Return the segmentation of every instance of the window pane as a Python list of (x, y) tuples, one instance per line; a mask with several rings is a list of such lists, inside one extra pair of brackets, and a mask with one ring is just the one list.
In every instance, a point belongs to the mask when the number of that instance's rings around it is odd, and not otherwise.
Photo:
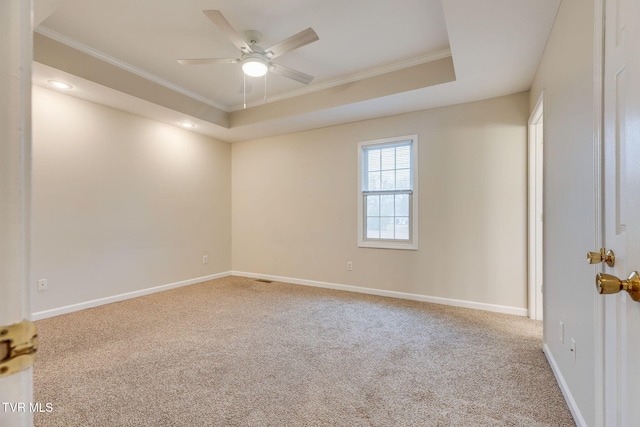
[(379, 216), (380, 214), (380, 199), (379, 201), (380, 196), (376, 195), (368, 195), (367, 197), (366, 195), (367, 216)]
[(367, 190), (372, 191), (382, 190), (381, 183), (381, 177), (380, 172), (369, 172), (367, 175), (368, 179), (367, 188)]
[(411, 167), (411, 150), (409, 144), (404, 146), (398, 147), (396, 149), (396, 168), (399, 169), (407, 168), (407, 169)]
[(409, 217), (395, 217), (395, 239), (409, 240)]
[(408, 169), (396, 170), (396, 189), (401, 190), (407, 190), (411, 189), (410, 170)]
[(381, 195), (380, 198), (380, 216), (388, 216), (392, 217), (394, 214), (394, 195)]
[(395, 147), (385, 148), (381, 150), (382, 170), (391, 170), (395, 169)]
[(371, 150), (367, 150), (367, 170), (370, 171), (376, 171), (380, 170), (380, 150), (378, 149), (369, 149)]
[(402, 194), (400, 195), (395, 195), (395, 216), (400, 217), (400, 216), (404, 217), (409, 215), (409, 194)]
[(380, 217), (380, 238), (385, 239), (394, 239), (394, 217)]
[(396, 189), (395, 176), (395, 171), (391, 170), (391, 171), (381, 171), (382, 189), (385, 190), (392, 190)]
[[(363, 215), (359, 220), (363, 240), (361, 246), (402, 248), (413, 249), (412, 225), (414, 222), (412, 217), (414, 210), (417, 206), (412, 204), (417, 200), (417, 194), (412, 194), (414, 174), (413, 168), (415, 161), (414, 155), (417, 148), (411, 138), (397, 138), (384, 141), (373, 141), (361, 143), (362, 190), (360, 202)], [(365, 244), (366, 240), (370, 240), (370, 244)], [(394, 246), (393, 241), (398, 242)]]
[(380, 225), (378, 217), (367, 217), (367, 222), (366, 237), (369, 238), (380, 238), (380, 234), (379, 225)]

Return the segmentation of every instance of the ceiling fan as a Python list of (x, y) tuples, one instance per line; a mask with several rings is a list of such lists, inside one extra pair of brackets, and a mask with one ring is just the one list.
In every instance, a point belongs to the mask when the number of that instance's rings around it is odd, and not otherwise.
[(183, 65), (197, 65), (223, 63), (241, 63), (243, 72), (248, 76), (255, 77), (262, 77), (269, 71), (308, 85), (315, 77), (282, 65), (271, 62), (271, 60), (293, 50), (319, 40), (318, 36), (312, 28), (308, 28), (296, 34), (285, 39), (266, 49), (259, 46), (261, 34), (252, 30), (245, 32), (245, 38), (241, 37), (229, 23), (219, 10), (204, 10), (203, 12), (224, 34), (242, 53), (240, 58), (212, 58), (190, 59), (179, 59), (178, 62)]

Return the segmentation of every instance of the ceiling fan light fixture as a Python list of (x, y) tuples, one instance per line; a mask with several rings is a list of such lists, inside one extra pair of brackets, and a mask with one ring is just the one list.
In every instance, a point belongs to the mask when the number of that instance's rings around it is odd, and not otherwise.
[(267, 61), (261, 57), (256, 55), (257, 56), (250, 56), (246, 58), (242, 61), (242, 69), (245, 74), (251, 77), (262, 77), (267, 73), (268, 69)]
[(255, 77), (264, 77), (265, 89), (266, 94), (266, 73), (271, 72), (307, 85), (312, 81), (314, 77), (283, 65), (273, 64), (271, 60), (289, 52), (319, 40), (317, 33), (310, 27), (291, 36), (265, 49), (259, 45), (262, 36), (258, 31), (252, 30), (245, 31), (244, 37), (237, 32), (219, 10), (204, 10), (203, 12), (206, 16), (241, 52), (240, 58), (211, 58), (177, 59), (181, 65), (232, 64), (240, 63), (242, 68), (244, 86), (242, 93), (246, 98), (246, 76)]

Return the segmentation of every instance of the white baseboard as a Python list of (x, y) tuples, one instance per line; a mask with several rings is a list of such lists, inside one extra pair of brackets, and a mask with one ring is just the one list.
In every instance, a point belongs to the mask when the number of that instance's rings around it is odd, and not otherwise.
[(126, 293), (75, 304), (69, 305), (54, 309), (32, 313), (32, 320), (39, 320), (73, 312), (85, 309), (142, 296), (164, 291), (180, 287), (220, 278), (230, 276), (230, 271), (196, 278), (187, 280)]
[(257, 278), (294, 284), (317, 287), (389, 297), (447, 305), (522, 316), (527, 316), (527, 309), (523, 308), (497, 305), (416, 294), (346, 285), (302, 279), (235, 271), (230, 271), (159, 286), (84, 302), (33, 313), (32, 320), (39, 320), (111, 303), (151, 294), (232, 275), (253, 278)]
[(469, 308), (493, 312), (509, 314), (527, 317), (528, 313), (527, 308), (514, 307), (469, 301), (429, 296), (425, 295), (400, 292), (361, 287), (309, 280), (253, 273), (236, 271), (232, 271), (230, 275), (269, 280), (294, 284), (340, 290), (345, 291), (369, 294), (396, 298), (426, 302), (459, 307)]
[(543, 350), (549, 363), (567, 404), (578, 427), (588, 427), (575, 401), (563, 376), (549, 348), (545, 342), (543, 345)]

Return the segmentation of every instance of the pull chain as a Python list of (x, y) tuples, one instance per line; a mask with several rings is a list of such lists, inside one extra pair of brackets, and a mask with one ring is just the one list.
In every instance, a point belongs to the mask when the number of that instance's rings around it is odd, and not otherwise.
[(246, 75), (243, 71), (243, 108), (246, 109)]
[(264, 75), (264, 103), (268, 102), (267, 101), (267, 74)]

